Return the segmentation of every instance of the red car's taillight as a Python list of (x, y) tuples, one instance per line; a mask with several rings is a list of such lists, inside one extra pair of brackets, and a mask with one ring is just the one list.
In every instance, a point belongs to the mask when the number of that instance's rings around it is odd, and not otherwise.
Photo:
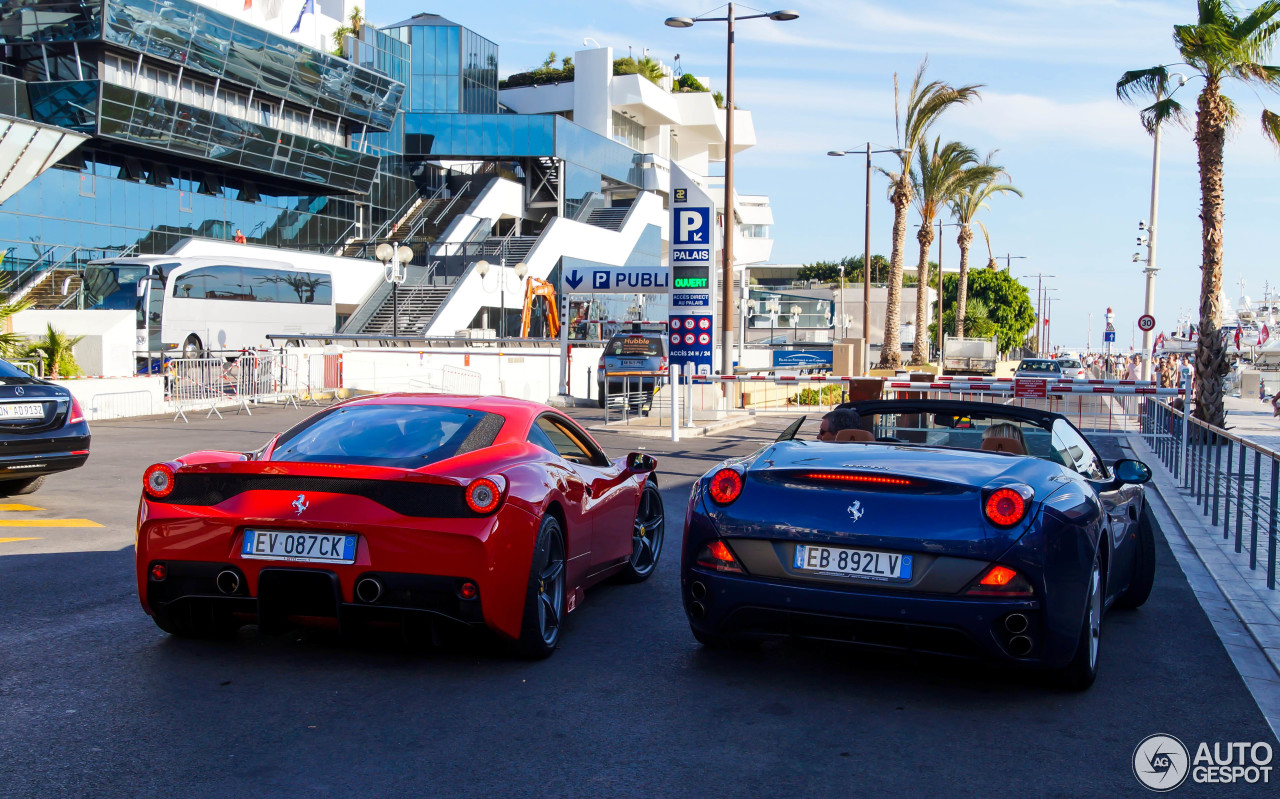
[(162, 499), (172, 492), (174, 485), (174, 472), (171, 466), (165, 463), (157, 463), (147, 468), (144, 474), (144, 491), (147, 496), (153, 499)]
[(67, 424), (77, 424), (85, 421), (85, 417), (80, 405), (75, 397), (71, 397), (71, 406)]
[(1006, 566), (998, 565), (993, 565), (976, 581), (966, 590), (966, 594), (972, 596), (1017, 597), (1028, 597), (1034, 594), (1033, 588), (1030, 582), (1016, 570)]
[(472, 511), (478, 514), (487, 515), (495, 511), (500, 503), (501, 499), (501, 489), (493, 479), (487, 478), (480, 478), (470, 482), (465, 491), (465, 497), (467, 504)]
[(696, 565), (719, 572), (742, 574), (746, 573), (737, 561), (729, 547), (721, 540), (716, 540), (703, 547), (695, 561)]
[(735, 501), (739, 496), (743, 487), (743, 480), (739, 472), (731, 468), (724, 468), (715, 473), (712, 477), (709, 484), (709, 493), (711, 497), (717, 504), (726, 505)]
[(1030, 505), (1031, 494), (1030, 490), (1024, 487), (1004, 487), (992, 491), (987, 497), (983, 505), (984, 514), (991, 523), (1000, 527), (1009, 527), (1017, 524), (1023, 520)]

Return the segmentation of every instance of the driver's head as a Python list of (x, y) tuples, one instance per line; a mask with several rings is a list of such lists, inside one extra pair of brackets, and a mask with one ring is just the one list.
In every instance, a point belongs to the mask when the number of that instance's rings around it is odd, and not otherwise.
[(837, 433), (842, 430), (861, 428), (860, 415), (852, 409), (835, 409), (823, 416), (821, 422), (817, 440), (828, 442), (834, 441)]

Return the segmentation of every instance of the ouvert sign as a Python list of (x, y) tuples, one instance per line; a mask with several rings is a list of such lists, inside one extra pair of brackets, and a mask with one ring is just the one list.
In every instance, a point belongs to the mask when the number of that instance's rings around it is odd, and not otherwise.
[(715, 284), (712, 268), (712, 254), (715, 244), (715, 203), (688, 174), (673, 163), (671, 167), (671, 215), (670, 219), (671, 309), (669, 320), (670, 360), (680, 365), (683, 374), (710, 374), (712, 370), (715, 330), (712, 298)]

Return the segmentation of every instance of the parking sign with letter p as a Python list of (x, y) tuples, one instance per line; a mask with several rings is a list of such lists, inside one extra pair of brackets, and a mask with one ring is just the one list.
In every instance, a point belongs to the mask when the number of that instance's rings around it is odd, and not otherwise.
[(676, 221), (676, 229), (674, 239), (675, 245), (700, 245), (707, 246), (710, 242), (710, 228), (709, 209), (696, 207), (678, 209), (675, 213)]

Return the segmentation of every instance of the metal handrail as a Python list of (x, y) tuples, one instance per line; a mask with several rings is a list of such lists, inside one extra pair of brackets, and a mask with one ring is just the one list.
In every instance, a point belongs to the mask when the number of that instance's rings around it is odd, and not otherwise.
[(457, 193), (454, 194), (450, 201), (433, 221), (433, 224), (437, 224), (445, 218), (454, 206), (467, 192), (471, 185), (472, 181), (468, 180)]
[[(1280, 452), (1207, 423), (1164, 402), (1148, 401), (1143, 421), (1143, 437), (1150, 440), (1149, 446), (1215, 529), (1222, 527), (1223, 540), (1231, 540), (1234, 527), (1234, 552), (1243, 553), (1248, 538), (1250, 571), (1258, 568), (1260, 530), (1266, 541), (1265, 562), (1267, 587), (1275, 590), (1277, 578), (1277, 528), (1280, 522)], [(1268, 478), (1264, 486), (1264, 472)]]

